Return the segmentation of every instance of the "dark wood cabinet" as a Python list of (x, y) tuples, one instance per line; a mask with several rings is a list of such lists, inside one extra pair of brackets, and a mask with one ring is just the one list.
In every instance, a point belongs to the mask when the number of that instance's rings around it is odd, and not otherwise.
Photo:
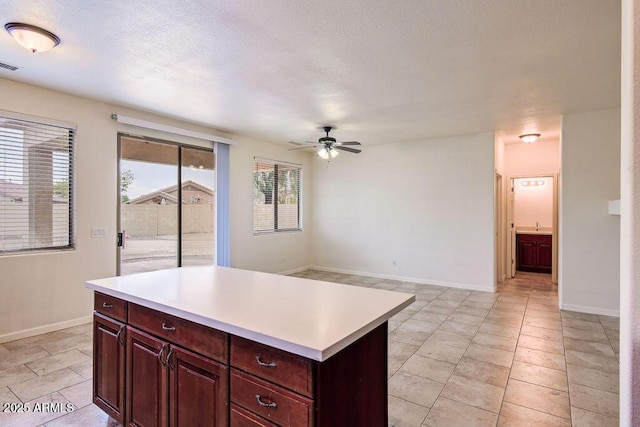
[(548, 273), (552, 272), (552, 235), (530, 234), (517, 234), (517, 262), (516, 269), (522, 271)]
[(127, 426), (227, 426), (228, 385), (228, 368), (221, 364), (129, 326), (128, 329), (127, 364), (129, 368), (127, 376)]
[[(321, 362), (233, 335), (155, 310), (96, 293), (94, 321), (94, 402), (117, 421), (126, 426), (262, 426), (266, 427), (283, 426), (353, 426), (382, 427), (387, 425), (387, 322), (382, 324), (326, 360)], [(123, 321), (107, 316), (113, 314)]]
[[(120, 424), (130, 426), (208, 426), (215, 427), (228, 425), (228, 368), (224, 363), (228, 358), (228, 337), (225, 333), (135, 305), (116, 298), (96, 293), (94, 307), (94, 365), (93, 402)], [(132, 321), (137, 325), (147, 326), (145, 331), (115, 319)], [(202, 355), (175, 344), (193, 345)], [(216, 361), (208, 357), (221, 359)]]
[(228, 388), (228, 368), (219, 363), (173, 345), (168, 356), (169, 379), (170, 425), (175, 426), (227, 426)]
[(93, 342), (93, 353), (94, 357), (93, 370), (93, 397), (94, 403), (120, 424), (124, 424), (125, 394), (125, 347), (126, 325), (97, 313), (94, 315)]
[(131, 426), (167, 426), (168, 385), (167, 364), (165, 360), (168, 350), (169, 344), (164, 341), (131, 327), (128, 327), (127, 336), (127, 404), (126, 425)]
[(248, 411), (237, 405), (232, 403), (230, 409), (230, 425), (234, 427), (277, 427), (277, 425), (270, 422)]
[(385, 322), (349, 346), (323, 362), (313, 361), (291, 353), (232, 335), (230, 350), (232, 419), (243, 420), (239, 425), (318, 426), (353, 426), (386, 427), (388, 418), (387, 383), (387, 323)]

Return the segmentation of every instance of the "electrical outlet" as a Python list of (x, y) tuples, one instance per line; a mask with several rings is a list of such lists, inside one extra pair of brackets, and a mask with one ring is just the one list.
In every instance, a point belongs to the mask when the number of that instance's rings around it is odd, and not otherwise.
[(285, 264), (285, 257), (281, 257), (280, 262), (280, 264)]
[(106, 229), (103, 227), (92, 227), (91, 230), (91, 234), (92, 238), (105, 238), (106, 236)]
[(392, 261), (392, 265), (393, 267), (397, 267), (398, 263), (399, 262), (395, 259), (393, 260)]

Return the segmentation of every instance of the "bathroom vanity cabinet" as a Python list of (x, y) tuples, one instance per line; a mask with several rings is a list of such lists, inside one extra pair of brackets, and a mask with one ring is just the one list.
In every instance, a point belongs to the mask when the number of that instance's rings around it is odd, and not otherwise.
[(517, 243), (517, 262), (516, 266), (517, 270), (531, 272), (552, 273), (552, 234), (526, 233), (517, 233), (516, 237)]

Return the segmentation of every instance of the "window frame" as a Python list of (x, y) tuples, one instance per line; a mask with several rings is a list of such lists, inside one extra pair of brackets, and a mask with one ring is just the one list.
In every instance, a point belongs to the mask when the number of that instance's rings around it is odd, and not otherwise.
[[(276, 233), (299, 232), (303, 231), (302, 207), (303, 193), (302, 189), (303, 177), (303, 166), (299, 164), (255, 157), (252, 164), (252, 183), (254, 193), (252, 205), (252, 229), (253, 235), (268, 235)], [(273, 229), (256, 230), (256, 211), (255, 194), (256, 188), (255, 177), (258, 163), (272, 165), (274, 172), (273, 178), (274, 180), (273, 184), (272, 201), (274, 207), (273, 212)], [(278, 200), (278, 189), (279, 183), (278, 177), (279, 167), (293, 168), (297, 170), (297, 227), (293, 228), (278, 228), (278, 207), (280, 203)]]
[[(13, 248), (8, 245), (0, 244), (0, 257), (32, 253), (57, 252), (75, 250), (76, 244), (75, 226), (76, 222), (75, 202), (76, 184), (75, 158), (76, 142), (76, 124), (0, 110), (0, 129), (11, 129), (22, 130), (20, 154), (12, 153), (10, 132), (0, 131), (0, 146), (4, 162), (19, 161), (13, 169), (6, 167), (2, 179), (7, 189), (17, 170), (23, 171), (18, 185), (27, 187), (32, 186), (36, 192), (44, 189), (38, 181), (38, 174), (51, 172), (51, 199), (52, 215), (49, 221), (28, 219), (40, 208), (39, 201), (32, 199), (27, 193), (26, 213), (21, 212), (15, 219), (5, 217), (11, 210), (0, 204), (0, 224), (9, 230), (26, 235), (26, 242)], [(57, 223), (54, 212), (56, 203), (56, 184), (66, 182), (67, 189), (63, 188), (64, 199), (63, 204), (67, 204), (66, 211), (67, 218), (63, 218), (63, 222)], [(37, 156), (32, 158), (25, 148), (29, 145), (36, 148), (42, 153), (49, 151), (51, 158), (50, 163), (41, 163), (42, 159)], [(49, 242), (40, 244), (32, 227), (39, 229), (43, 226), (50, 229), (45, 234), (45, 238), (51, 238)], [(61, 181), (56, 181), (56, 175), (66, 177)], [(55, 153), (62, 153), (63, 163)], [(33, 135), (25, 136), (25, 131), (32, 131)], [(39, 166), (34, 171), (30, 170), (34, 164)], [(26, 219), (27, 227), (19, 224)], [(55, 242), (62, 237), (63, 243)], [(39, 144), (45, 147), (43, 152)], [(56, 224), (59, 230), (56, 234)]]

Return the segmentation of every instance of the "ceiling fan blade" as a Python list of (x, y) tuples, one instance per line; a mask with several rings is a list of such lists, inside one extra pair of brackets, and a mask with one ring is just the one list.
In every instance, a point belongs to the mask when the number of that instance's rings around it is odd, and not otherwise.
[(333, 147), (337, 149), (354, 153), (360, 153), (361, 151), (362, 150), (347, 147), (339, 146), (337, 145)]
[(300, 150), (301, 149), (316, 148), (313, 146), (302, 146), (304, 147), (299, 147), (288, 149), (288, 151)]
[(356, 141), (348, 141), (346, 142), (340, 142), (337, 144), (342, 145), (361, 145), (361, 143)]

